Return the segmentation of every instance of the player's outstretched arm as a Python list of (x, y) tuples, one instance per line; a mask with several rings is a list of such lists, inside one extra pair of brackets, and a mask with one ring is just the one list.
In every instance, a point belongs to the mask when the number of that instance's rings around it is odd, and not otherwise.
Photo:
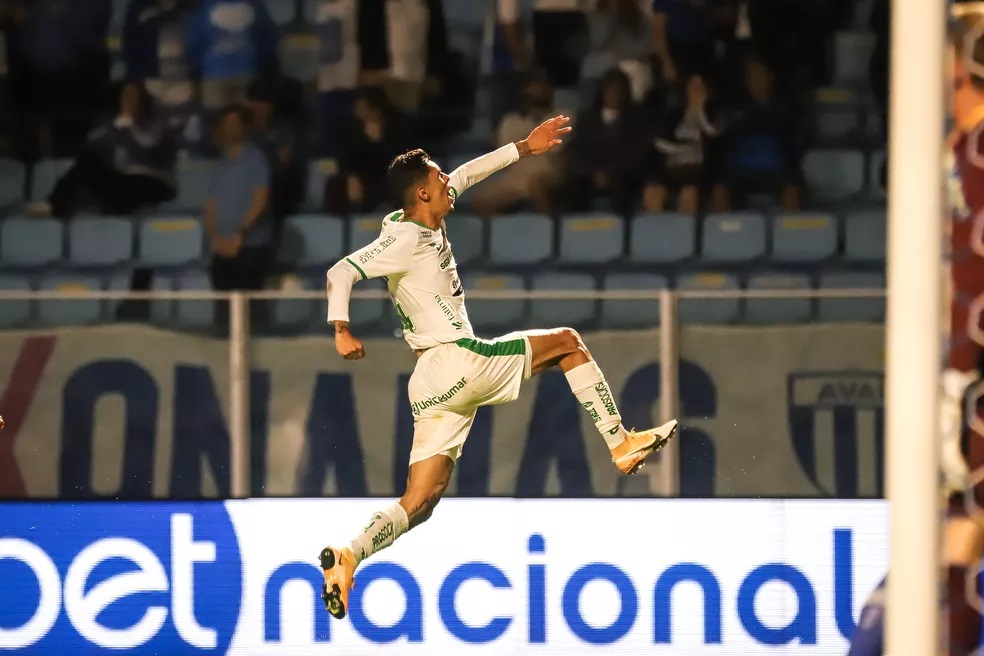
[(508, 144), (487, 154), (467, 162), (450, 173), (450, 185), (455, 196), (459, 196), (467, 189), (500, 170), (516, 162), (522, 157), (546, 153), (561, 144), (565, 135), (571, 131), (570, 118), (565, 116), (558, 116), (546, 121), (532, 131), (528, 137), (518, 142)]
[(349, 323), (346, 321), (334, 321), (334, 327), (336, 351), (346, 360), (358, 360), (365, 357), (365, 350), (363, 345), (359, 339), (352, 335), (349, 329)]

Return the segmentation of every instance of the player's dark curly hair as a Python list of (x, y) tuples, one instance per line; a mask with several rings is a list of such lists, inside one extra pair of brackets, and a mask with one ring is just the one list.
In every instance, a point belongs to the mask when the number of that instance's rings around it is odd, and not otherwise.
[(428, 153), (421, 149), (413, 149), (398, 156), (392, 161), (387, 170), (387, 191), (391, 201), (399, 207), (405, 205), (411, 192), (426, 178), (429, 172), (428, 163), (431, 159)]

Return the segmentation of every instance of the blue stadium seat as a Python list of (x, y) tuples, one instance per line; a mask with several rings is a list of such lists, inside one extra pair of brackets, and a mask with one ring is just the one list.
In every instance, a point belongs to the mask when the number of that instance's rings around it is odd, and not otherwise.
[[(534, 326), (540, 328), (547, 328), (559, 326), (567, 326), (580, 327), (593, 320), (595, 316), (596, 301), (576, 299), (566, 300), (537, 300), (531, 304), (531, 321)], [(594, 276), (582, 273), (543, 273), (535, 276), (532, 281), (532, 290), (537, 291), (594, 291), (598, 288)]]
[[(602, 305), (602, 322), (604, 327), (616, 329), (641, 329), (654, 328), (660, 326), (660, 304), (655, 298), (651, 300), (603, 300)], [(604, 276), (603, 287), (605, 291), (642, 291), (656, 293), (668, 287), (667, 279), (660, 275), (645, 273), (611, 273)]]
[(33, 175), (30, 198), (34, 201), (40, 201), (48, 198), (59, 178), (67, 172), (73, 163), (71, 159), (54, 159), (52, 160), (43, 160), (36, 163), (33, 168)]
[(740, 264), (749, 262), (764, 256), (766, 251), (766, 231), (765, 218), (761, 214), (745, 212), (711, 214), (704, 219), (701, 258), (704, 262), (716, 264)]
[[(313, 301), (301, 299), (277, 299), (272, 302), (272, 320), (275, 327), (283, 329), (295, 329), (311, 325), (313, 321), (313, 314), (315, 305)], [(319, 288), (323, 290), (325, 282), (321, 276), (316, 280), (312, 278), (291, 277), (285, 289), (311, 290)], [(323, 323), (327, 318), (326, 304), (322, 303), (319, 307), (326, 310), (320, 318)], [(315, 287), (317, 282), (321, 287)]]
[(8, 218), (0, 222), (0, 266), (29, 267), (40, 266), (59, 262), (63, 255), (63, 222), (53, 219)]
[(358, 251), (378, 238), (382, 229), (384, 215), (369, 214), (353, 217), (350, 221), (350, 229), (348, 247), (345, 252), (350, 253)]
[[(812, 298), (759, 298), (751, 297), (746, 300), (745, 309), (745, 323), (760, 325), (776, 325), (808, 322), (811, 316)], [(748, 290), (790, 291), (809, 290), (812, 286), (809, 276), (801, 274), (769, 273), (761, 273), (750, 276), (748, 283)]]
[(624, 226), (622, 218), (601, 212), (589, 215), (575, 215), (565, 217), (561, 222), (560, 245), (560, 262), (572, 264), (602, 264), (610, 262), (622, 256), (624, 245)]
[(292, 22), (295, 17), (295, 0), (263, 0), (268, 12), (274, 22), (280, 26), (286, 25)]
[[(740, 304), (738, 297), (732, 298), (682, 298), (679, 303), (679, 319), (683, 324), (729, 324), (738, 321)], [(719, 273), (701, 273), (684, 274), (677, 281), (677, 288), (681, 291), (705, 291), (716, 292), (740, 289), (739, 281), (735, 276)]]
[(139, 224), (138, 256), (140, 265), (155, 267), (181, 266), (198, 261), (203, 257), (204, 232), (201, 220), (196, 216), (162, 216), (146, 219)]
[(282, 240), (281, 251), (278, 258), (281, 262), (303, 267), (329, 267), (345, 255), (344, 224), (340, 218), (317, 215), (299, 215), (289, 217), (285, 224)]
[(867, 31), (857, 31), (855, 32), (838, 32), (834, 38), (834, 77), (838, 82), (850, 84), (867, 81), (871, 54), (874, 48), (875, 40), (874, 35)]
[[(156, 298), (149, 302), (148, 310), (149, 314), (149, 320), (152, 324), (161, 326), (166, 325), (170, 322), (174, 303), (173, 299), (166, 299)], [(114, 292), (122, 292), (131, 290), (131, 283), (132, 271), (126, 270), (121, 270), (112, 275), (109, 280), (108, 289)], [(173, 278), (165, 275), (154, 275), (151, 280), (150, 291), (155, 292), (173, 292)], [(125, 300), (119, 299), (108, 299), (104, 304), (106, 315), (110, 320), (115, 320), (118, 309)]]
[(279, 44), (279, 56), (280, 64), (284, 74), (306, 85), (314, 84), (318, 75), (321, 42), (317, 35), (295, 33), (293, 34), (283, 34)]
[(845, 218), (845, 260), (852, 262), (858, 262), (881, 263), (886, 261), (886, 217), (884, 211), (864, 211), (850, 214)]
[(772, 260), (781, 263), (814, 263), (823, 261), (836, 255), (838, 243), (838, 224), (835, 216), (819, 213), (791, 213), (776, 216), (772, 225)]
[(102, 282), (96, 277), (62, 274), (51, 274), (41, 279), (39, 286), (40, 291), (56, 291), (81, 295), (79, 299), (43, 299), (38, 302), (38, 316), (45, 325), (55, 327), (87, 325), (99, 322), (102, 317), (102, 309), (103, 303), (102, 299), (85, 298), (86, 293), (103, 289)]
[(325, 158), (312, 161), (308, 164), (305, 207), (306, 211), (319, 212), (323, 211), (324, 201), (325, 185), (328, 179), (338, 173), (338, 163), (336, 159)]
[[(30, 298), (20, 300), (0, 300), (0, 328), (14, 328), (25, 324), (30, 320), (32, 304)], [(0, 291), (9, 292), (27, 292), (31, 290), (31, 286), (28, 280), (21, 276), (1, 275), (0, 280)]]
[(12, 159), (0, 158), (0, 207), (10, 205), (24, 200), (24, 190), (26, 171), (25, 167), (22, 163)]
[[(207, 329), (213, 327), (215, 320), (215, 300), (184, 299), (175, 302), (174, 313), (174, 319), (176, 324), (183, 328), (196, 329)], [(212, 286), (208, 274), (202, 271), (188, 270), (175, 275), (175, 290), (180, 291), (212, 291)]]
[(486, 225), (484, 221), (476, 216), (461, 214), (452, 214), (446, 221), (448, 236), (457, 265), (464, 265), (479, 259), (485, 254), (484, 237)]
[(696, 245), (696, 219), (692, 216), (679, 213), (664, 213), (639, 215), (632, 221), (631, 234), (629, 242), (630, 259), (633, 263), (644, 264), (675, 264), (694, 256)]
[(163, 205), (162, 210), (169, 212), (201, 212), (211, 190), (211, 178), (214, 164), (211, 160), (180, 160), (177, 170), (177, 195), (175, 199)]
[[(885, 314), (885, 298), (821, 298), (818, 303), (818, 316), (820, 321), (831, 322), (882, 322)], [(823, 274), (820, 279), (819, 288), (831, 290), (865, 290), (876, 289), (883, 290), (885, 286), (885, 276), (879, 273), (839, 272)]]
[(69, 224), (68, 244), (69, 264), (82, 267), (106, 267), (123, 264), (133, 259), (133, 244), (134, 238), (132, 222), (128, 219), (104, 217), (75, 217)]
[(553, 252), (553, 222), (549, 217), (535, 214), (522, 213), (494, 218), (491, 222), (490, 259), (494, 265), (533, 265), (549, 259)]
[[(523, 322), (526, 309), (526, 301), (522, 299), (499, 300), (470, 298), (467, 302), (468, 314), (476, 332), (492, 337), (502, 333), (518, 329)], [(466, 295), (479, 291), (511, 291), (526, 290), (526, 285), (522, 277), (515, 275), (483, 274), (472, 274), (464, 280)]]
[(809, 151), (803, 159), (803, 172), (810, 195), (819, 199), (836, 200), (848, 198), (863, 191), (865, 176), (865, 163), (863, 153), (855, 150), (824, 149)]

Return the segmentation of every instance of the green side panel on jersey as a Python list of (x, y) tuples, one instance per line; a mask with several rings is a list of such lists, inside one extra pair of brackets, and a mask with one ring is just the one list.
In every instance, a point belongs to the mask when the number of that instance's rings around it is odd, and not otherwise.
[(350, 264), (357, 270), (364, 280), (368, 278), (362, 268), (360, 267), (353, 261), (349, 258), (346, 257), (345, 260)]
[(497, 342), (492, 342), (469, 338), (463, 338), (453, 342), (458, 346), (485, 357), (525, 355), (526, 351), (526, 341), (521, 338), (512, 340)]

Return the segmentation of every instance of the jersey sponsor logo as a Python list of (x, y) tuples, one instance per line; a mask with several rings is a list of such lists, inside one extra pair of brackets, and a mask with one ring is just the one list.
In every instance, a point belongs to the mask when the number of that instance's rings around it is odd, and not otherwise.
[(411, 403), (411, 408), (412, 412), (415, 416), (420, 414), (423, 410), (448, 401), (464, 388), (467, 382), (464, 376), (453, 386), (444, 393), (421, 401)]
[(616, 408), (609, 389), (605, 383), (600, 383), (595, 386), (595, 391), (598, 392), (600, 400), (602, 404), (608, 412), (609, 416), (617, 416), (618, 412)]
[(358, 257), (360, 264), (365, 264), (373, 259), (396, 242), (396, 235), (391, 235), (379, 243), (379, 245), (372, 249), (361, 253)]
[(446, 269), (450, 264), (452, 260), (452, 255), (449, 253), (447, 257), (441, 262), (440, 267), (442, 271)]
[(597, 424), (601, 419), (599, 412), (593, 407), (595, 403), (588, 401), (581, 404), (588, 413), (593, 422)]
[(456, 329), (461, 329), (462, 325), (453, 309), (439, 294), (435, 294), (433, 298), (438, 307), (442, 310), (443, 314)]
[(463, 295), (463, 290), (461, 284), (460, 279), (457, 274), (453, 272), (451, 276), (450, 287), (451, 293), (453, 297), (457, 297)]
[(376, 534), (372, 538), (372, 545), (374, 550), (378, 550), (387, 540), (392, 540), (394, 535), (393, 523), (391, 521), (384, 524)]

